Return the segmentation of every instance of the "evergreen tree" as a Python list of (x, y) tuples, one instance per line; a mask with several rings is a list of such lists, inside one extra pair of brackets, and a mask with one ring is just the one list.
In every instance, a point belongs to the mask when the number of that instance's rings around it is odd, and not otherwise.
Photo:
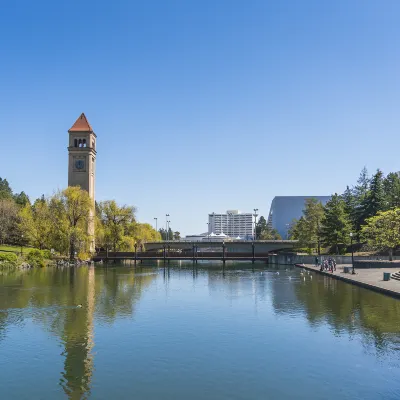
[(352, 212), (350, 213), (353, 225), (357, 233), (359, 233), (362, 225), (366, 218), (366, 211), (365, 207), (369, 191), (370, 183), (370, 179), (366, 167), (364, 167), (361, 172), (356, 185), (353, 190), (353, 199), (354, 199)]
[(27, 205), (28, 203), (30, 206), (30, 201), (28, 196), (26, 195), (24, 191), (23, 190), (20, 194), (16, 194), (13, 196), (14, 198), (15, 203), (23, 207)]
[(7, 179), (2, 179), (0, 176), (0, 199), (10, 199), (13, 197), (13, 193), (11, 188), (10, 187), (8, 182)]
[(339, 253), (339, 245), (348, 243), (350, 237), (351, 225), (350, 219), (346, 209), (346, 204), (343, 198), (342, 199), (336, 192), (332, 197), (330, 201), (328, 201), (324, 208), (324, 216), (322, 222), (321, 237), (322, 235), (322, 243), (327, 246), (334, 246), (336, 250), (336, 253)]
[(311, 199), (306, 199), (305, 205), (305, 209), (303, 211), (304, 216), (307, 223), (307, 227), (309, 239), (309, 244), (313, 243), (317, 245), (318, 254), (320, 254), (321, 238), (322, 219), (324, 214), (324, 209), (321, 202), (314, 198), (309, 198)]
[(262, 232), (267, 230), (268, 229), (267, 224), (267, 222), (264, 216), (260, 216), (259, 220), (257, 221), (256, 228), (256, 238), (261, 238)]
[(373, 176), (370, 183), (370, 188), (367, 194), (364, 198), (361, 205), (361, 209), (363, 210), (362, 217), (360, 221), (363, 225), (366, 219), (376, 215), (380, 211), (385, 210), (386, 206), (385, 195), (383, 181), (383, 173), (378, 169), (376, 173)]
[(400, 177), (398, 172), (396, 173), (389, 173), (385, 179), (384, 178), (383, 184), (385, 195), (386, 207), (384, 208), (389, 209), (396, 208), (400, 207)]
[(300, 245), (308, 248), (309, 252), (311, 252), (313, 248), (317, 247), (318, 253), (320, 255), (322, 221), (324, 214), (324, 208), (319, 200), (312, 198), (308, 198), (305, 203), (305, 208), (303, 211), (303, 216), (296, 222), (292, 226), (289, 231), (292, 239), (298, 240)]

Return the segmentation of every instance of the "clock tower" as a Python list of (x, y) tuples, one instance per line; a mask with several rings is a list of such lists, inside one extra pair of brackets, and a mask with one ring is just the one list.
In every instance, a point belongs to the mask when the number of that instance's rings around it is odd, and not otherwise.
[(96, 143), (97, 137), (87, 119), (84, 113), (82, 113), (68, 132), (69, 134), (69, 141), (68, 152), (69, 156), (68, 177), (68, 186), (79, 186), (88, 192), (93, 202), (93, 210), (89, 220), (88, 231), (92, 238), (90, 247), (90, 251), (94, 251), (94, 213), (95, 191), (95, 174), (96, 152)]

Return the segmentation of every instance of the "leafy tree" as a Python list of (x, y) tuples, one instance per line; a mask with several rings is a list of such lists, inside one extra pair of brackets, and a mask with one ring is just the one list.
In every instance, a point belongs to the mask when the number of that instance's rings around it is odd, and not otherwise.
[(265, 220), (264, 216), (260, 216), (259, 220), (257, 221), (256, 228), (256, 238), (261, 238), (262, 232), (267, 230), (268, 228), (266, 218)]
[(99, 212), (100, 213), (99, 217), (104, 230), (104, 243), (106, 247), (111, 246), (114, 252), (124, 247), (124, 244), (130, 247), (129, 243), (128, 232), (129, 226), (135, 222), (135, 208), (130, 206), (118, 206), (114, 200), (109, 201), (105, 201), (98, 204)]
[(388, 251), (389, 253), (390, 260), (392, 260), (393, 250), (400, 245), (400, 208), (396, 208), (388, 211), (380, 212), (376, 215), (366, 220), (366, 224), (362, 229), (362, 234), (363, 236), (371, 247), (377, 250), (381, 250)]
[(0, 199), (0, 243), (11, 243), (16, 235), (17, 226), (18, 222), (18, 208), (15, 203), (12, 199), (2, 198), (4, 199)]
[(64, 251), (67, 243), (69, 251), (70, 259), (73, 260), (75, 256), (75, 251), (84, 251), (88, 248), (88, 244), (90, 239), (88, 233), (88, 223), (91, 211), (93, 207), (93, 203), (88, 193), (78, 187), (69, 187), (51, 198), (49, 206), (50, 210), (50, 215), (52, 219), (52, 237), (54, 248)]
[(351, 228), (351, 224), (349, 216), (346, 209), (346, 203), (336, 192), (324, 207), (324, 215), (322, 221), (322, 230), (321, 228), (322, 243), (327, 246), (335, 246), (337, 254), (339, 251), (339, 244), (347, 244), (349, 240)]
[(257, 239), (266, 240), (282, 240), (282, 238), (276, 229), (271, 229), (270, 227), (266, 226), (266, 228), (261, 231), (260, 235), (256, 236), (259, 238)]
[(173, 234), (173, 239), (177, 241), (181, 239), (180, 233), (179, 231), (175, 231)]
[(32, 245), (41, 249), (50, 248), (51, 246), (51, 239), (52, 229), (57, 229), (57, 227), (52, 225), (52, 219), (51, 219), (49, 206), (46, 201), (37, 200), (32, 207), (28, 203), (19, 211), (20, 219), (20, 228), (25, 237)]

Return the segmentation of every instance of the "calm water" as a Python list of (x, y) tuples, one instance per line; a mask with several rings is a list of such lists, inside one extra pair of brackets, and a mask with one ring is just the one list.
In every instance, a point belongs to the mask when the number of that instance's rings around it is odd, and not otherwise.
[(190, 265), (186, 268), (173, 267), (166, 271), (158, 268), (80, 268), (75, 270), (45, 269), (24, 272), (0, 273), (0, 386), (2, 399), (113, 399), (276, 399), (400, 399), (400, 301), (318, 275), (301, 277), (298, 270), (255, 270), (241, 266), (234, 270), (217, 268), (192, 270)]

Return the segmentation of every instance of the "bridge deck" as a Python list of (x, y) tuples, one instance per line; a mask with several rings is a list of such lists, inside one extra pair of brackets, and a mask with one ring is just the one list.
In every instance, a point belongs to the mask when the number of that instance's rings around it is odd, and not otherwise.
[(109, 256), (108, 258), (103, 256), (94, 256), (92, 261), (113, 260), (117, 261), (128, 260), (135, 260), (140, 261), (144, 260), (157, 261), (167, 261), (169, 260), (178, 261), (182, 260), (193, 261), (199, 260), (216, 261), (268, 261), (268, 256), (261, 257), (257, 256), (253, 258), (252, 256), (237, 257), (233, 256), (224, 257), (220, 256), (199, 256), (195, 257), (191, 256), (177, 256), (165, 257), (161, 256), (157, 257), (151, 256), (139, 256), (135, 257), (129, 256)]

